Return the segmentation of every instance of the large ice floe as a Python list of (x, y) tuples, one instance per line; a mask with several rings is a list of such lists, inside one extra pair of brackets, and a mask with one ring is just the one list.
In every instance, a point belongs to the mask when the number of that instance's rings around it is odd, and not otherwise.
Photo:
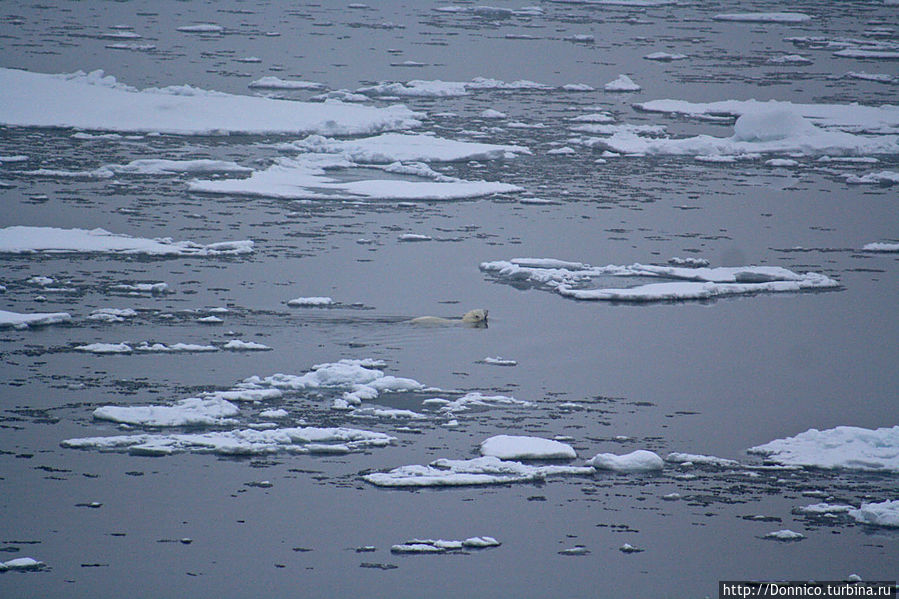
[[(862, 155), (899, 153), (899, 136), (882, 134), (886, 132), (899, 132), (899, 107), (883, 107), (879, 108), (848, 106), (843, 110), (804, 110), (805, 106), (781, 102), (727, 102), (699, 105), (676, 101), (665, 100), (637, 105), (644, 110), (685, 114), (739, 114), (731, 137), (718, 137), (706, 135), (675, 139), (671, 138), (647, 138), (628, 131), (617, 132), (609, 138), (601, 140), (601, 145), (615, 152), (646, 155), (730, 156), (775, 153), (795, 153), (807, 155)], [(862, 135), (841, 129), (865, 130), (879, 135)]]
[(639, 473), (661, 471), (664, 467), (664, 462), (661, 457), (652, 451), (644, 450), (638, 450), (624, 455), (619, 455), (608, 453), (600, 453), (593, 457), (588, 463), (598, 469), (610, 470), (618, 472)]
[[(64, 447), (123, 452), (145, 455), (164, 455), (183, 452), (215, 453), (224, 455), (290, 453), (344, 453), (385, 446), (395, 441), (391, 435), (354, 428), (305, 426), (280, 428), (270, 422), (256, 422), (254, 418), (274, 418), (294, 422), (298, 409), (305, 415), (335, 409), (346, 413), (348, 418), (386, 419), (454, 419), (459, 412), (509, 405), (527, 406), (527, 402), (504, 396), (488, 397), (475, 393), (465, 394), (453, 401), (437, 398), (424, 402), (428, 414), (361, 403), (374, 401), (384, 394), (400, 397), (405, 393), (416, 392), (460, 394), (427, 387), (412, 379), (388, 375), (379, 369), (384, 363), (371, 360), (343, 360), (336, 362), (319, 364), (302, 374), (277, 374), (266, 377), (253, 376), (245, 379), (230, 390), (202, 393), (197, 396), (166, 404), (153, 405), (101, 406), (93, 411), (94, 420), (150, 429), (150, 432), (69, 439), (62, 443)], [(274, 401), (293, 410), (267, 407), (254, 417), (257, 405)]]
[(329, 135), (362, 135), (417, 126), (419, 115), (402, 106), (376, 107), (331, 103), (310, 103), (228, 94), (195, 88), (187, 85), (139, 90), (119, 82), (100, 71), (55, 75), (0, 68), (0, 89), (4, 90), (3, 101), (0, 105), (0, 124), (29, 127), (66, 127), (91, 130), (201, 135), (228, 133), (260, 134), (283, 133), (317, 133)]
[(384, 487), (403, 487), (408, 488), (454, 486), (490, 485), (540, 481), (553, 476), (591, 476), (596, 470), (591, 466), (577, 466), (555, 465), (535, 466), (513, 461), (501, 460), (493, 455), (465, 460), (438, 459), (427, 465), (416, 465), (402, 466), (386, 472), (377, 472), (364, 475), (362, 479), (374, 485)]
[(480, 451), (483, 456), (492, 456), (504, 460), (573, 459), (577, 457), (575, 450), (569, 445), (560, 441), (528, 436), (498, 435), (487, 439), (480, 444)]
[[(829, 289), (839, 287), (837, 282), (822, 274), (812, 272), (801, 274), (779, 267), (761, 266), (698, 268), (647, 265), (636, 263), (628, 266), (612, 265), (597, 267), (582, 263), (543, 258), (519, 258), (509, 261), (482, 262), (479, 268), (502, 282), (517, 285), (525, 284), (544, 288), (574, 299), (625, 302), (640, 302), (702, 300), (735, 295)], [(669, 280), (668, 282), (644, 284), (625, 288), (584, 288), (592, 280), (601, 277), (632, 277)]]
[(373, 137), (349, 140), (340, 140), (314, 135), (289, 146), (301, 151), (328, 154), (338, 154), (352, 162), (368, 164), (387, 164), (397, 162), (449, 162), (511, 158), (519, 154), (531, 154), (530, 149), (515, 145), (504, 145), (458, 141), (422, 134), (386, 133)]
[(899, 500), (894, 500), (877, 503), (864, 503), (857, 509), (849, 510), (848, 513), (852, 518), (861, 523), (875, 526), (892, 527), (899, 527)]
[(469, 538), (462, 540), (424, 539), (415, 539), (409, 540), (404, 543), (391, 546), (391, 553), (398, 554), (432, 554), (463, 551), (473, 549), (483, 549), (491, 547), (497, 547), (502, 544), (493, 537), (483, 536)]
[(718, 14), (713, 17), (714, 20), (721, 21), (743, 22), (756, 23), (803, 23), (811, 20), (810, 16), (804, 13), (786, 12), (754, 12), (752, 13), (734, 13)]
[(71, 314), (62, 312), (58, 313), (22, 313), (0, 310), (0, 329), (6, 328), (25, 329), (35, 326), (43, 326), (53, 324), (63, 323), (71, 321)]
[(787, 466), (888, 472), (899, 473), (899, 425), (888, 428), (868, 429), (849, 426), (841, 426), (825, 430), (811, 429), (795, 436), (777, 440), (747, 449), (749, 453), (763, 455), (767, 461)]
[(137, 254), (151, 256), (211, 256), (244, 254), (253, 252), (254, 241), (248, 240), (221, 242), (203, 245), (190, 241), (175, 241), (170, 238), (142, 238), (121, 234), (116, 234), (100, 228), (90, 230), (82, 229), (65, 229), (49, 227), (14, 226), (0, 229), (0, 253), (23, 254), (46, 253), (50, 254), (71, 253)]

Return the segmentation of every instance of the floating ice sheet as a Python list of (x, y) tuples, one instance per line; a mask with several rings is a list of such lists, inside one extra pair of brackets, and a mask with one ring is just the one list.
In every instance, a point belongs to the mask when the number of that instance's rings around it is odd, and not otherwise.
[(664, 461), (656, 453), (646, 450), (635, 450), (637, 451), (622, 455), (607, 453), (596, 454), (588, 463), (598, 469), (603, 469), (624, 472), (636, 473), (660, 471), (664, 468)]
[(385, 487), (426, 487), (488, 485), (539, 481), (551, 476), (563, 476), (567, 475), (590, 476), (596, 471), (592, 467), (564, 466), (532, 466), (512, 461), (506, 461), (490, 456), (466, 460), (439, 459), (428, 465), (414, 465), (398, 467), (388, 472), (367, 474), (362, 478), (373, 485)]
[(858, 522), (875, 526), (890, 527), (899, 527), (899, 500), (894, 500), (877, 503), (863, 503), (860, 508), (848, 511), (848, 514)]
[(814, 467), (818, 468), (892, 472), (899, 473), (899, 425), (888, 428), (868, 429), (849, 426), (841, 426), (825, 430), (811, 429), (795, 436), (776, 440), (748, 449), (749, 453), (764, 455), (767, 461), (789, 466)]
[(419, 134), (386, 133), (378, 136), (351, 140), (338, 140), (316, 135), (292, 144), (298, 150), (309, 152), (340, 154), (348, 160), (357, 163), (366, 163), (385, 164), (395, 162), (445, 162), (475, 160), (487, 160), (508, 158), (520, 154), (531, 154), (528, 148), (515, 145), (505, 145), (457, 141), (429, 135)]
[(63, 312), (57, 313), (22, 313), (0, 310), (0, 329), (7, 328), (25, 329), (34, 326), (41, 326), (69, 322), (71, 321), (71, 315)]
[(100, 228), (90, 230), (82, 229), (65, 229), (49, 227), (14, 226), (0, 229), (0, 253), (86, 253), (137, 254), (153, 256), (210, 256), (252, 253), (254, 242), (249, 240), (222, 242), (204, 245), (189, 241), (174, 241), (170, 238), (160, 238), (150, 239), (112, 233)]
[(553, 440), (537, 437), (527, 436), (497, 435), (487, 439), (480, 444), (480, 451), (483, 456), (493, 456), (503, 460), (532, 460), (555, 459), (573, 459), (577, 457), (575, 450), (568, 444)]
[[(633, 264), (629, 266), (610, 265), (596, 268), (587, 264), (550, 259), (519, 258), (508, 261), (481, 262), (480, 268), (501, 281), (514, 284), (525, 283), (541, 286), (565, 296), (577, 299), (630, 302), (674, 301), (704, 299), (733, 295), (775, 292), (796, 292), (804, 290), (833, 288), (838, 286), (837, 282), (821, 274), (815, 273), (798, 274), (784, 268), (752, 266), (741, 267), (695, 268)], [(584, 289), (584, 285), (592, 279), (601, 276), (622, 276), (673, 279), (674, 282), (647, 284), (629, 288), (612, 288)]]
[(240, 410), (237, 406), (223, 399), (215, 398), (188, 398), (169, 406), (156, 405), (140, 406), (104, 406), (93, 411), (94, 419), (139, 426), (160, 427), (207, 426), (227, 423), (228, 419), (239, 414)]
[(753, 13), (736, 13), (718, 14), (713, 17), (714, 20), (721, 21), (747, 22), (754, 23), (803, 23), (812, 20), (810, 16), (804, 13), (784, 12), (755, 12)]
[(0, 124), (33, 127), (68, 127), (91, 130), (202, 135), (226, 133), (265, 134), (282, 133), (319, 133), (327, 135), (356, 135), (408, 128), (419, 125), (418, 115), (402, 106), (381, 108), (333, 103), (307, 103), (228, 94), (184, 86), (139, 90), (121, 83), (101, 72), (52, 75), (2, 68), (0, 72), (0, 86), (4, 91), (4, 100), (0, 107)]

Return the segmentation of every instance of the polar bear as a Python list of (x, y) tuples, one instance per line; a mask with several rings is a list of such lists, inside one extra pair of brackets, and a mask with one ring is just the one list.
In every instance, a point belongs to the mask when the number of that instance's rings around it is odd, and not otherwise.
[(462, 325), (473, 327), (487, 327), (488, 310), (484, 309), (475, 309), (467, 312), (460, 318), (444, 318), (432, 316), (423, 316), (412, 319), (409, 322), (416, 325), (433, 326)]

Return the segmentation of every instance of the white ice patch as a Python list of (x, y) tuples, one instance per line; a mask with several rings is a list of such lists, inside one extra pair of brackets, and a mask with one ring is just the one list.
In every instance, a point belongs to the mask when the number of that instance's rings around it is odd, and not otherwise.
[(812, 20), (810, 16), (804, 13), (784, 12), (773, 12), (769, 13), (759, 12), (754, 13), (738, 13), (718, 14), (713, 17), (714, 20), (721, 21), (746, 22), (755, 23), (786, 23), (790, 24), (797, 23), (803, 23)]
[(0, 72), (0, 88), (4, 89), (4, 101), (0, 107), (0, 124), (33, 127), (69, 127), (89, 130), (204, 135), (222, 133), (266, 134), (283, 133), (318, 133), (328, 135), (359, 135), (413, 127), (420, 124), (419, 115), (402, 106), (381, 108), (333, 103), (308, 103), (220, 93), (184, 86), (137, 90), (97, 71), (87, 74), (81, 72), (65, 75), (52, 75), (2, 68)]
[(873, 252), (892, 253), (899, 252), (899, 243), (893, 243), (876, 242), (863, 245), (862, 251)]
[(497, 357), (485, 357), (481, 362), (485, 364), (500, 366), (517, 366), (517, 361), (496, 356)]
[(229, 418), (238, 415), (240, 410), (237, 406), (223, 399), (188, 398), (169, 406), (156, 405), (140, 406), (105, 406), (94, 410), (93, 415), (95, 419), (115, 422), (124, 424), (155, 427), (205, 426), (218, 425), (229, 422)]
[(317, 82), (292, 80), (285, 80), (272, 76), (266, 76), (252, 82), (247, 86), (251, 88), (286, 90), (307, 89), (319, 89), (325, 86)]
[(398, 554), (426, 554), (445, 553), (451, 551), (461, 551), (467, 549), (480, 549), (499, 546), (502, 544), (492, 537), (483, 536), (485, 537), (474, 537), (459, 541), (455, 540), (429, 539), (413, 539), (401, 544), (391, 546), (391, 553)]
[(602, 469), (611, 470), (619, 472), (627, 472), (634, 473), (660, 471), (664, 468), (664, 461), (656, 453), (646, 450), (638, 450), (624, 455), (619, 455), (608, 453), (600, 453), (593, 457), (588, 463), (598, 469)]
[(846, 175), (846, 182), (850, 184), (871, 184), (888, 185), (899, 184), (899, 172), (895, 171), (889, 171), (885, 170), (883, 171), (869, 173), (861, 176), (853, 175)]
[[(587, 264), (549, 259), (518, 258), (510, 261), (483, 262), (479, 268), (500, 280), (511, 283), (525, 282), (545, 287), (567, 297), (584, 300), (643, 302), (707, 299), (732, 295), (777, 292), (796, 292), (805, 290), (833, 288), (840, 286), (836, 281), (817, 273), (798, 274), (783, 268), (751, 266), (741, 267), (691, 268), (647, 265), (636, 263), (629, 266), (610, 265), (602, 267), (594, 267)], [(655, 283), (620, 289), (611, 288), (583, 289), (582, 285), (599, 276), (623, 276), (673, 279), (678, 282)]]
[(254, 242), (249, 240), (215, 243), (204, 245), (189, 241), (174, 241), (170, 238), (147, 239), (112, 233), (100, 228), (90, 230), (80, 229), (64, 229), (49, 227), (14, 226), (0, 229), (0, 253), (87, 253), (136, 254), (156, 256), (210, 256), (252, 253)]
[(589, 476), (595, 472), (593, 467), (559, 466), (531, 466), (512, 461), (506, 461), (490, 456), (466, 460), (439, 459), (428, 465), (412, 465), (399, 467), (386, 472), (367, 474), (362, 478), (373, 485), (385, 487), (405, 487), (409, 488), (422, 487), (487, 485), (540, 481), (551, 476), (564, 476), (568, 475)]
[(762, 538), (779, 541), (798, 541), (806, 538), (803, 534), (787, 529), (786, 529), (766, 533)]
[(568, 444), (553, 440), (538, 437), (524, 436), (498, 435), (487, 439), (480, 444), (480, 452), (482, 456), (491, 456), (504, 460), (532, 460), (573, 459), (577, 457), (575, 450)]
[(193, 434), (144, 434), (68, 439), (61, 443), (62, 447), (80, 449), (95, 449), (103, 451), (126, 452), (136, 455), (161, 456), (186, 452), (225, 455), (264, 455), (280, 453), (308, 454), (313, 453), (348, 453), (374, 447), (386, 447), (397, 440), (393, 437), (382, 433), (342, 427), (331, 428), (302, 427), (298, 428), (278, 428), (266, 430), (241, 429)]
[(136, 317), (138, 313), (134, 310), (129, 308), (122, 309), (108, 308), (99, 309), (93, 310), (87, 318), (90, 320), (94, 320), (104, 322), (124, 322), (126, 319)]
[(351, 181), (340, 181), (327, 175), (326, 169), (351, 168), (357, 165), (333, 155), (310, 154), (300, 156), (294, 159), (280, 158), (268, 169), (254, 172), (249, 178), (237, 180), (194, 180), (189, 183), (189, 190), (203, 193), (269, 197), (287, 199), (346, 200), (447, 200), (473, 198), (521, 191), (520, 187), (499, 182), (469, 181), (441, 176), (433, 181), (384, 179), (371, 179)]
[(255, 342), (249, 342), (237, 339), (232, 339), (222, 346), (223, 349), (231, 351), (267, 351), (273, 349), (266, 345)]
[(125, 343), (90, 343), (92, 344), (79, 345), (74, 348), (75, 351), (98, 354), (127, 354), (133, 351), (132, 347)]
[(287, 301), (287, 305), (295, 307), (322, 307), (331, 305), (335, 303), (331, 297), (323, 296), (312, 296), (308, 297), (299, 297)]
[(714, 456), (676, 452), (672, 452), (666, 457), (666, 461), (681, 464), (689, 463), (719, 467), (730, 468), (739, 467), (740, 463), (734, 460), (727, 459)]
[(25, 329), (34, 326), (41, 326), (69, 322), (73, 319), (70, 314), (62, 312), (58, 313), (22, 313), (0, 310), (0, 329), (6, 328)]
[(605, 84), (604, 87), (605, 91), (614, 92), (633, 92), (640, 91), (642, 88), (631, 79), (631, 78), (624, 74), (620, 74), (616, 79)]
[(850, 510), (848, 514), (857, 521), (861, 523), (875, 526), (890, 527), (899, 527), (899, 500), (894, 500), (877, 503), (863, 503), (859, 509)]
[(821, 431), (814, 429), (783, 439), (778, 439), (762, 445), (750, 448), (747, 452), (765, 456), (766, 460), (782, 465), (831, 469), (842, 469), (899, 473), (899, 425), (890, 428), (868, 429), (858, 427), (842, 426)]
[(44, 563), (29, 557), (23, 557), (21, 558), (17, 558), (3, 562), (0, 562), (0, 572), (8, 570), (37, 570), (43, 568), (45, 564)]
[(820, 503), (799, 507), (795, 509), (795, 513), (806, 515), (820, 516), (834, 514), (849, 513), (854, 507), (847, 505)]
[(457, 141), (424, 134), (410, 134), (388, 133), (373, 137), (350, 140), (337, 140), (315, 135), (291, 144), (295, 148), (302, 151), (342, 155), (348, 161), (367, 164), (386, 164), (394, 162), (446, 162), (476, 160), (488, 160), (509, 158), (519, 154), (531, 154), (527, 147), (512, 145), (503, 145)]
[(668, 62), (687, 59), (688, 57), (687, 55), (681, 54), (662, 52), (661, 51), (649, 54), (643, 57), (644, 59), (663, 62)]

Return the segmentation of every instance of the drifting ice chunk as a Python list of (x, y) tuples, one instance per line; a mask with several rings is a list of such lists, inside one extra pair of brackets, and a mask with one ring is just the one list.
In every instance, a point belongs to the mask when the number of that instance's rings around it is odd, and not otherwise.
[(374, 473), (363, 476), (364, 480), (377, 486), (392, 487), (418, 487), (488, 485), (542, 480), (548, 476), (559, 475), (592, 475), (595, 470), (591, 467), (557, 466), (530, 466), (512, 461), (504, 461), (491, 456), (467, 460), (457, 460), (439, 459), (427, 466), (417, 465), (399, 467), (385, 473)]
[(803, 13), (783, 12), (774, 12), (772, 13), (740, 13), (718, 14), (713, 17), (714, 20), (759, 23), (801, 23), (809, 21), (811, 17)]
[(0, 562), (0, 571), (11, 570), (36, 570), (44, 567), (44, 563), (29, 557), (24, 557), (20, 558), (17, 558), (3, 562)]
[(123, 354), (132, 352), (132, 348), (128, 345), (124, 343), (113, 344), (107, 343), (94, 343), (90, 344), (77, 346), (73, 349), (77, 351), (99, 354)]
[(357, 163), (365, 163), (386, 164), (394, 162), (443, 162), (502, 159), (519, 154), (531, 154), (527, 147), (512, 145), (504, 145), (457, 141), (428, 135), (389, 133), (373, 137), (351, 140), (337, 140), (315, 135), (291, 144), (297, 149), (309, 152), (338, 153), (344, 156), (347, 160)]
[(884, 170), (879, 172), (871, 173), (862, 176), (850, 175), (846, 175), (846, 182), (852, 184), (887, 184), (885, 185), (899, 184), (899, 172), (893, 171), (888, 171)]
[(222, 399), (211, 399), (189, 398), (168, 406), (157, 405), (128, 407), (118, 406), (106, 406), (96, 409), (93, 414), (95, 419), (112, 421), (125, 424), (158, 427), (192, 426), (221, 424), (229, 417), (237, 415), (240, 411), (238, 407), (231, 403)]
[(788, 529), (784, 529), (765, 534), (762, 538), (780, 541), (799, 541), (806, 537), (802, 534)]
[(325, 86), (321, 83), (307, 81), (283, 80), (277, 77), (271, 76), (266, 76), (254, 81), (247, 86), (251, 88), (272, 89), (319, 89)]
[(799, 514), (816, 515), (847, 513), (853, 510), (852, 506), (846, 505), (836, 505), (824, 503), (820, 503), (796, 508), (794, 511)]
[(899, 500), (894, 500), (877, 503), (863, 503), (859, 509), (850, 510), (848, 514), (857, 521), (861, 523), (877, 526), (890, 527), (899, 527)]
[(223, 347), (223, 349), (234, 351), (264, 351), (271, 350), (272, 348), (263, 344), (252, 342), (246, 342), (238, 339), (234, 339), (227, 342)]
[(858, 427), (842, 426), (821, 431), (812, 429), (789, 438), (775, 440), (765, 444), (747, 449), (749, 453), (764, 455), (768, 461), (789, 466), (815, 467), (829, 469), (841, 469), (890, 472), (899, 473), (899, 425), (890, 428), (868, 429)]
[(0, 253), (92, 253), (137, 254), (160, 256), (208, 256), (252, 253), (254, 242), (249, 240), (217, 243), (203, 245), (188, 241), (175, 242), (170, 238), (147, 239), (112, 233), (100, 228), (91, 230), (79, 229), (62, 229), (49, 227), (12, 226), (0, 230)]
[(577, 458), (575, 450), (569, 445), (558, 441), (543, 438), (526, 436), (499, 435), (487, 439), (480, 444), (480, 451), (482, 456), (493, 456), (503, 460), (569, 459)]
[(656, 453), (645, 450), (638, 450), (624, 455), (619, 455), (608, 453), (598, 454), (587, 463), (598, 469), (606, 469), (621, 472), (649, 472), (662, 470), (664, 467), (664, 462)]
[(642, 88), (626, 75), (621, 73), (618, 78), (604, 85), (604, 90), (612, 92), (631, 92), (640, 91)]
[(326, 306), (334, 304), (334, 301), (331, 297), (317, 296), (311, 297), (300, 297), (289, 300), (286, 305), (300, 307), (315, 307)]
[(883, 252), (888, 253), (899, 252), (899, 243), (888, 243), (877, 242), (873, 243), (869, 243), (862, 247), (863, 251), (874, 252)]
[(689, 462), (695, 464), (699, 464), (720, 467), (739, 467), (740, 463), (736, 461), (707, 455), (674, 452), (668, 454), (666, 461), (674, 463), (685, 463)]
[(70, 314), (66, 313), (38, 313), (26, 314), (0, 310), (0, 329), (12, 327), (18, 329), (25, 329), (31, 326), (40, 326), (68, 322), (72, 319)]

